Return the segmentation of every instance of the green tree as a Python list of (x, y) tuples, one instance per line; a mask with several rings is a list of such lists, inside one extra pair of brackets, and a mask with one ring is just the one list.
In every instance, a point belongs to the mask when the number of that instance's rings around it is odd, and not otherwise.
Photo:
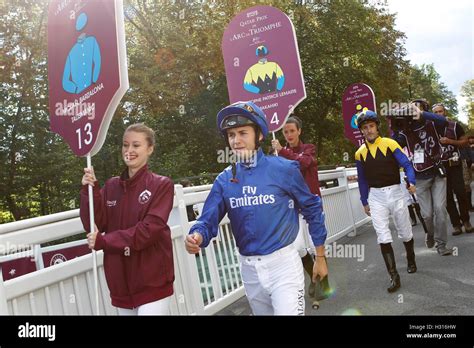
[(56, 212), (69, 209), (76, 198), (77, 184), (71, 177), (71, 173), (78, 170), (78, 162), (61, 139), (56, 135), (49, 131), (49, 114), (47, 80), (47, 53), (46, 30), (48, 1), (24, 1), (10, 2), (10, 6), (1, 23), (2, 43), (2, 77), (0, 87), (0, 98), (2, 102), (2, 109), (0, 127), (0, 158), (2, 162), (0, 185), (1, 207), (8, 210), (15, 220)]
[(461, 88), (461, 96), (467, 99), (467, 103), (466, 104), (463, 108), (463, 112), (465, 112), (468, 116), (468, 125), (470, 129), (470, 130), (474, 130), (474, 79), (472, 79), (464, 82), (463, 86)]
[(2, 41), (2, 60), (3, 68), (0, 92), (3, 107), (0, 126), (1, 144), (0, 150), (2, 161), (2, 176), (0, 184), (0, 188), (3, 204), (11, 213), (16, 220), (29, 215), (35, 208), (35, 201), (31, 198), (36, 194), (32, 189), (32, 168), (28, 162), (33, 156), (35, 145), (34, 139), (38, 120), (34, 115), (38, 110), (47, 110), (45, 94), (40, 92), (44, 84), (44, 67), (41, 60), (41, 53), (44, 43), (44, 23), (46, 19), (46, 11), (40, 9), (44, 2), (32, 11), (29, 10), (35, 5), (25, 1), (19, 4), (6, 15), (1, 23)]
[(448, 89), (445, 84), (440, 81), (441, 76), (436, 71), (433, 64), (423, 64), (420, 66), (412, 66), (407, 72), (407, 79), (408, 85), (405, 86), (404, 96), (406, 100), (410, 100), (408, 87), (411, 86), (412, 98), (410, 99), (425, 98), (431, 106), (436, 103), (443, 103), (446, 107), (450, 117), (457, 118), (457, 102), (454, 94), (450, 91)]

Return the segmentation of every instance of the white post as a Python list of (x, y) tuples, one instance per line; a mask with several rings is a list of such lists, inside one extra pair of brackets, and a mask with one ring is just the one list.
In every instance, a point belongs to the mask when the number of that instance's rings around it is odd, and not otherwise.
[(337, 170), (341, 170), (342, 168), (344, 175), (343, 182), (340, 184), (344, 184), (346, 191), (346, 206), (350, 213), (351, 218), (353, 223), (353, 231), (349, 233), (348, 234), (349, 237), (354, 237), (357, 235), (356, 230), (356, 223), (353, 212), (350, 193), (349, 186), (349, 184), (347, 176), (347, 171), (345, 167), (338, 167)]
[(181, 278), (183, 283), (183, 290), (186, 303), (187, 301), (186, 308), (187, 310), (191, 309), (191, 312), (185, 313), (189, 315), (191, 314), (204, 315), (204, 302), (202, 296), (196, 260), (196, 255), (189, 254), (185, 249), (184, 244), (184, 240), (188, 233), (189, 233), (190, 225), (187, 218), (186, 201), (182, 185), (175, 185), (175, 193), (178, 203), (179, 220), (178, 222), (182, 227), (182, 242), (176, 244), (176, 248), (175, 250), (177, 259), (180, 264), (180, 272), (182, 272)]
[(41, 244), (36, 244), (33, 249), (34, 253), (33, 255), (37, 270), (43, 269), (44, 268), (44, 264), (41, 247)]
[[(95, 294), (96, 315), (100, 315), (99, 308), (99, 302), (98, 281), (97, 258), (95, 250), (92, 250), (93, 268), (93, 274)], [(88, 188), (89, 202), (90, 228), (90, 232), (93, 233), (95, 229), (94, 209), (93, 194), (93, 188), (89, 184)], [(92, 169), (90, 152), (87, 156), (87, 165), (88, 169)]]
[[(208, 253), (207, 252), (209, 270), (211, 282), (213, 288), (214, 294), (214, 302), (223, 297), (223, 294), (217, 264), (217, 258), (215, 253), (213, 240), (212, 240), (207, 249)], [(224, 272), (224, 265), (221, 265), (222, 269), (222, 272)], [(219, 238), (219, 235), (216, 237)]]

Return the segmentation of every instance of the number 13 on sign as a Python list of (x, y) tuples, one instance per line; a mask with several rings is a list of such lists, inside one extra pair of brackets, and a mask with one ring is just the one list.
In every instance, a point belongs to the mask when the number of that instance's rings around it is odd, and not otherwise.
[(76, 129), (76, 133), (78, 138), (78, 146), (80, 150), (82, 147), (82, 141), (83, 137), (82, 134), (84, 131), (85, 135), (84, 140), (84, 144), (88, 145), (91, 144), (91, 143), (93, 139), (92, 128), (91, 123), (87, 123), (84, 127), (83, 131), (81, 128)]

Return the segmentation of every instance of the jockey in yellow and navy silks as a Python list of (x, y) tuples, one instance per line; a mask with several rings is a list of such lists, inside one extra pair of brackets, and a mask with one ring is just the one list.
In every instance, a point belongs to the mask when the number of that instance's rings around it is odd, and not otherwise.
[(389, 138), (380, 137), (378, 129), (380, 122), (375, 112), (366, 109), (357, 116), (357, 125), (364, 136), (365, 142), (357, 151), (355, 155), (361, 201), (367, 214), (372, 217), (372, 221), (386, 266), (391, 279), (391, 284), (387, 291), (394, 292), (401, 286), (400, 277), (396, 268), (395, 258), (391, 244), (393, 240), (389, 226), (389, 217), (392, 215), (399, 239), (403, 240), (407, 254), (407, 273), (415, 273), (417, 269), (415, 260), (413, 234), (407, 205), (400, 184), (399, 168), (403, 167), (410, 183), (409, 192), (415, 193), (415, 178), (413, 166), (397, 142)]
[(356, 153), (356, 164), (358, 172), (360, 197), (363, 206), (368, 206), (369, 187), (382, 187), (400, 183), (399, 167), (403, 167), (406, 174), (409, 180), (410, 184), (415, 184), (415, 174), (411, 163), (400, 146), (396, 141), (389, 138), (383, 138), (379, 136), (375, 141), (367, 146), (367, 142), (360, 147)]
[(268, 50), (264, 45), (257, 47), (256, 52), (257, 57), (259, 57), (259, 61), (247, 70), (244, 80), (244, 89), (252, 93), (261, 94), (278, 91), (282, 90), (285, 80), (284, 74), (280, 66), (275, 62), (271, 62), (267, 61)]

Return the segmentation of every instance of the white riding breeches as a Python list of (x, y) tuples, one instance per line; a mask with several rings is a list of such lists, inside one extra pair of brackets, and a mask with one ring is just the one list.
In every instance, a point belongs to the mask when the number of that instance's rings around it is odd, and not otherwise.
[(373, 224), (375, 230), (377, 235), (377, 240), (378, 244), (390, 243), (393, 241), (389, 227), (389, 218), (391, 214), (399, 238), (406, 242), (412, 239), (413, 236), (411, 223), (405, 197), (401, 189), (400, 185), (393, 185), (381, 188), (370, 188), (368, 201)]
[(291, 244), (268, 255), (258, 256), (248, 256), (240, 255), (240, 260), (241, 272), (246, 294), (254, 315), (304, 315), (305, 306), (304, 295), (304, 276), (302, 263), (298, 253), (293, 244)]

